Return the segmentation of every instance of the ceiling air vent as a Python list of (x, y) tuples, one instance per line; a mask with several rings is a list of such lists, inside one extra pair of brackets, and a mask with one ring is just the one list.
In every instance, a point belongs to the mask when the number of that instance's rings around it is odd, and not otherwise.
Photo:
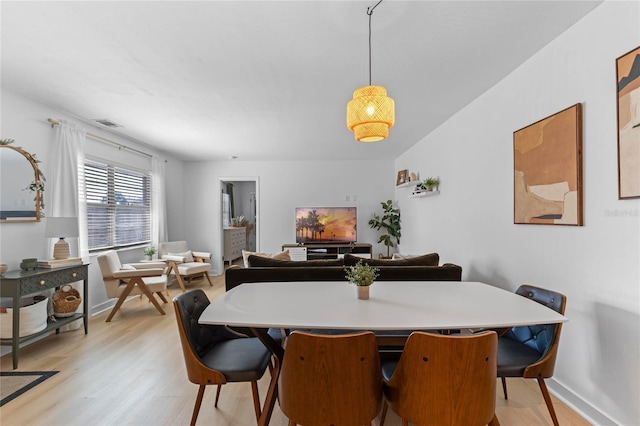
[(113, 128), (123, 127), (123, 126), (112, 121), (108, 119), (102, 118), (104, 119), (96, 119), (92, 120), (106, 127)]

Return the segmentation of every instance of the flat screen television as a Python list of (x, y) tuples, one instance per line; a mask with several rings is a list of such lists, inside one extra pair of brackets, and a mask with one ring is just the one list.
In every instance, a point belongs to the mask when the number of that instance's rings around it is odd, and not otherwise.
[(296, 243), (355, 243), (357, 240), (357, 207), (299, 207), (295, 209), (296, 227)]

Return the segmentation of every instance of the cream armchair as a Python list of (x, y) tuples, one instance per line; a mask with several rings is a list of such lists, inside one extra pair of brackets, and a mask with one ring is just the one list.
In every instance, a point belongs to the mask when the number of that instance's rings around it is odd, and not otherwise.
[(184, 280), (188, 282), (195, 277), (205, 276), (212, 287), (213, 285), (209, 273), (212, 264), (205, 262), (211, 258), (211, 253), (205, 252), (201, 252), (189, 250), (186, 241), (176, 241), (174, 242), (165, 242), (159, 244), (158, 253), (158, 258), (167, 262), (167, 269), (166, 273), (168, 277), (171, 273), (175, 274), (177, 280), (183, 292), (186, 291)]
[(116, 251), (111, 250), (102, 254), (97, 257), (106, 291), (108, 298), (118, 298), (117, 302), (105, 322), (110, 322), (114, 315), (120, 308), (128, 296), (142, 294), (146, 295), (160, 313), (164, 315), (166, 314), (156, 299), (153, 294), (157, 294), (164, 303), (169, 303), (163, 294), (167, 286), (167, 277), (164, 273), (165, 264), (162, 262), (148, 263), (138, 263), (122, 265)]

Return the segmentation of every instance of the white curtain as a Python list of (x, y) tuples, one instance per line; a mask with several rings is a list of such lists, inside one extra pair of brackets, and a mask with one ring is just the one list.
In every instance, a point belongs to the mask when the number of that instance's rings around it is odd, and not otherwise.
[(168, 229), (166, 217), (166, 195), (165, 172), (166, 162), (164, 158), (157, 156), (152, 156), (152, 233), (151, 238), (153, 247), (157, 248), (160, 242), (166, 242), (168, 237)]
[[(84, 190), (85, 180), (84, 173), (86, 130), (64, 120), (59, 120), (60, 124), (56, 126), (49, 170), (47, 180), (46, 191), (49, 195), (49, 202), (46, 217), (77, 217), (80, 237), (76, 239), (70, 239), (71, 257), (82, 257), (85, 262), (89, 262), (87, 213), (86, 200), (84, 196)], [(62, 331), (76, 329), (81, 326), (81, 321), (75, 321), (61, 329)], [(82, 293), (82, 286), (75, 286), (83, 298), (87, 296)], [(56, 240), (52, 239), (50, 243), (50, 253)]]

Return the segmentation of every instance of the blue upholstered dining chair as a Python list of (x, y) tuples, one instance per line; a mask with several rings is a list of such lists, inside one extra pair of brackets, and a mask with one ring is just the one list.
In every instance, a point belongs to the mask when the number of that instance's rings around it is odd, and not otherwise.
[[(508, 399), (506, 377), (536, 378), (554, 425), (558, 426), (558, 420), (544, 379), (553, 376), (562, 324), (555, 324), (514, 327), (500, 334), (498, 345), (498, 362), (497, 373), (502, 381), (504, 397)], [(557, 292), (529, 285), (522, 285), (516, 290), (516, 294), (526, 297), (550, 308), (563, 315), (566, 307), (566, 296)]]

